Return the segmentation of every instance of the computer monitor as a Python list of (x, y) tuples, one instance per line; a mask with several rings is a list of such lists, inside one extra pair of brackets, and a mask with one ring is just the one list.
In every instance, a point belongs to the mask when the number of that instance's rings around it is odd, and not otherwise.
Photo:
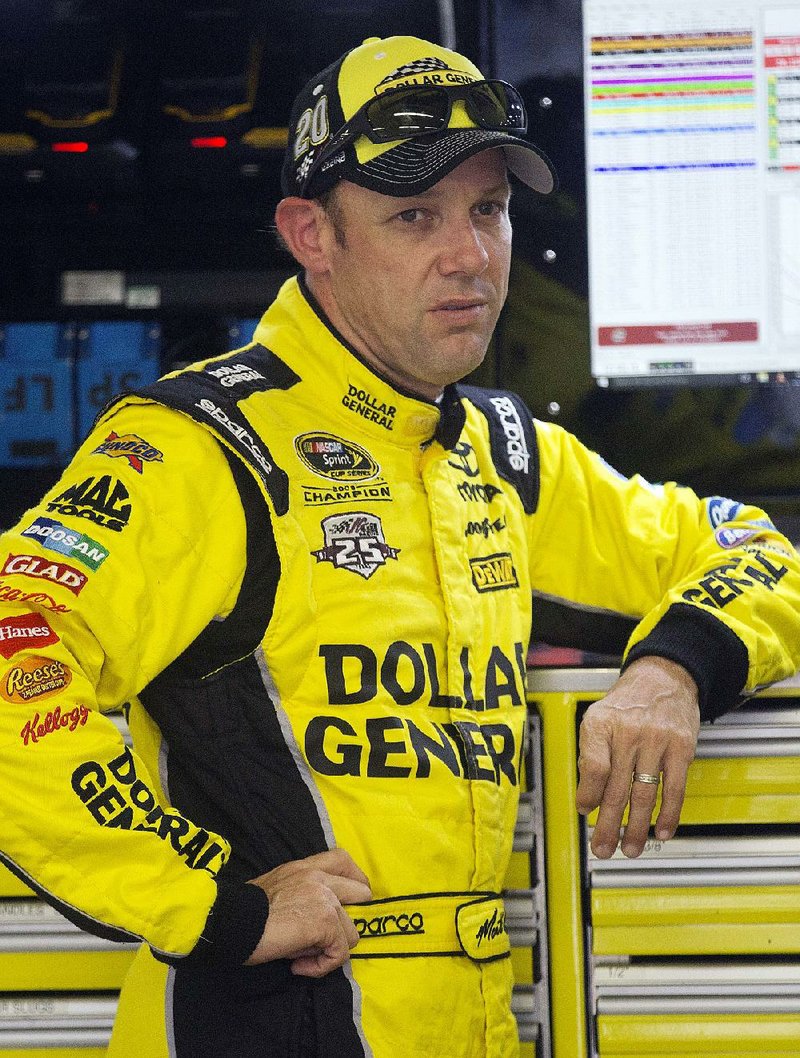
[(776, 0), (583, 0), (584, 113), (592, 375), (601, 387), (768, 382), (800, 383), (800, 3)]

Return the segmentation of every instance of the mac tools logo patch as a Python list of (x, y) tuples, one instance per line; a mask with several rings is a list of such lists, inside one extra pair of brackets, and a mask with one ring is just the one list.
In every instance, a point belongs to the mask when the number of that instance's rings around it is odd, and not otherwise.
[(400, 549), (392, 547), (386, 544), (380, 517), (364, 512), (353, 512), (345, 514), (329, 516), (321, 521), (325, 544), (322, 548), (311, 552), (318, 562), (330, 562), (337, 568), (345, 569), (357, 574), (365, 579), (369, 579), (379, 567), (385, 565), (388, 558), (396, 559)]

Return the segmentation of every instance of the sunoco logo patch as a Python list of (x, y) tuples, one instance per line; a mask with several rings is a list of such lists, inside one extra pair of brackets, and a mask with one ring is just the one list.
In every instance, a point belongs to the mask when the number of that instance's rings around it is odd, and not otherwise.
[(322, 477), (339, 482), (363, 481), (373, 478), (379, 473), (380, 467), (367, 451), (359, 445), (327, 433), (319, 432), (311, 432), (295, 437), (295, 448), (302, 462), (314, 473)]
[(519, 587), (519, 583), (510, 553), (498, 553), (492, 555), (470, 559), (470, 564), (473, 583), (478, 592), (482, 593)]

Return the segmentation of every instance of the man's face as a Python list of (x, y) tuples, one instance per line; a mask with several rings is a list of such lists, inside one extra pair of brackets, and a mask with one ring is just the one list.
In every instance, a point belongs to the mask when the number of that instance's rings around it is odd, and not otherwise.
[(507, 292), (511, 253), (511, 229), (508, 213), (510, 192), (502, 150), (490, 148), (465, 161), (427, 192), (410, 197), (389, 197), (344, 181), (337, 187), (334, 211), (328, 217), (343, 231), (344, 239), (329, 238), (329, 270), (322, 280), (320, 300), (334, 324), (363, 357), (392, 382), (432, 400), (447, 383), (460, 379), (482, 362)]

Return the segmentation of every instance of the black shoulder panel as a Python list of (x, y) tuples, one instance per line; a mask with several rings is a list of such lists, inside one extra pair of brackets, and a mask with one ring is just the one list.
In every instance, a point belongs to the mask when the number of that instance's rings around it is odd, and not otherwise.
[(288, 479), (285, 471), (276, 464), (264, 442), (253, 435), (252, 428), (238, 408), (239, 401), (257, 392), (275, 389), (288, 389), (299, 381), (299, 377), (271, 351), (255, 343), (232, 356), (226, 356), (210, 362), (200, 370), (189, 370), (175, 377), (162, 379), (131, 394), (152, 400), (185, 413), (208, 428), (232, 448), (264, 484), (279, 515), (285, 514), (288, 509)]
[(492, 455), (498, 474), (515, 488), (519, 495), (526, 513), (531, 514), (537, 510), (539, 495), (539, 464), (537, 440), (531, 414), (520, 397), (510, 391), (485, 389), (460, 384), (457, 388), (459, 394), (481, 410), (488, 422)]

